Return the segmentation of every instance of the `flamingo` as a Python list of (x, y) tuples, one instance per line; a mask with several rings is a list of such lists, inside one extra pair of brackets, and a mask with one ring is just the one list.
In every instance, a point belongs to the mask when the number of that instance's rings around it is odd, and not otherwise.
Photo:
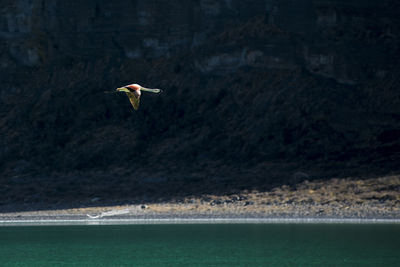
[(154, 93), (159, 93), (163, 91), (160, 89), (153, 89), (144, 87), (138, 84), (131, 84), (116, 89), (116, 92), (125, 92), (127, 95), (132, 105), (135, 110), (138, 110), (140, 101), (141, 91), (149, 92)]

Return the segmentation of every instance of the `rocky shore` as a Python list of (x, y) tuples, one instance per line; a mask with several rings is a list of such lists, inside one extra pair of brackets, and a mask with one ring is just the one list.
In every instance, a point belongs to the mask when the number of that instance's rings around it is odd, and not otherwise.
[(121, 220), (127, 222), (131, 220), (150, 220), (175, 219), (179, 220), (198, 219), (281, 219), (352, 220), (377, 220), (400, 221), (400, 175), (367, 179), (357, 179), (353, 178), (307, 181), (291, 186), (283, 185), (265, 192), (251, 191), (244, 191), (240, 193), (220, 196), (216, 195), (204, 195), (200, 197), (188, 197), (181, 199), (176, 199), (169, 202), (152, 202), (137, 204), (131, 204), (115, 206), (105, 206), (100, 203), (95, 207), (83, 207), (68, 209), (59, 209), (18, 212), (6, 212), (0, 213), (0, 222), (4, 224), (29, 222), (33, 223), (67, 221), (106, 221)]

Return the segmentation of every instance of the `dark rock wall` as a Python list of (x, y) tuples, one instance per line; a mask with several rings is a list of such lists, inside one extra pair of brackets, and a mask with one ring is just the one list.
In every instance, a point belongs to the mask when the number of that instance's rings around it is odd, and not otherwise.
[[(40, 66), (71, 58), (96, 58), (106, 56), (132, 59), (145, 58), (169, 57), (204, 46), (213, 45), (214, 49), (209, 49), (211, 56), (204, 58), (203, 54), (198, 55), (203, 59), (198, 65), (198, 69), (205, 71), (212, 71), (219, 67), (225, 69), (224, 64), (233, 65), (231, 68), (249, 65), (257, 65), (258, 67), (285, 68), (300, 66), (317, 75), (334, 78), (336, 81), (349, 84), (359, 82), (370, 76), (383, 76), (388, 67), (396, 64), (398, 28), (399, 4), (394, 0), (376, 1), (362, 1), (358, 0), (346, 1), (297, 1), (259, 0), (248, 3), (233, 0), (227, 1), (108, 1), (57, 1), (22, 0), (18, 1), (5, 1), (2, 6), (1, 36), (3, 43), (2, 52), (2, 68), (10, 68), (20, 66)], [(221, 34), (220, 47), (209, 41)]]
[[(166, 1), (146, 0), (89, 1), (7, 0), (0, 3), (0, 75), (1, 79), (0, 96), (0, 166), (5, 184), (15, 175), (34, 175), (44, 173), (86, 173), (96, 171), (138, 178), (138, 173), (155, 173), (159, 176), (193, 175), (206, 179), (237, 176), (254, 177), (256, 186), (273, 180), (266, 171), (273, 162), (288, 162), (307, 172), (312, 172), (312, 166), (323, 165), (317, 175), (328, 175), (334, 169), (336, 175), (345, 175), (338, 169), (350, 167), (366, 174), (372, 170), (398, 171), (400, 144), (400, 95), (399, 84), (400, 4), (394, 0), (367, 1), (361, 0), (309, 0), (305, 1), (277, 0), (257, 0), (251, 1), (229, 0)], [(165, 89), (163, 95), (143, 95), (140, 111), (133, 112), (126, 96), (102, 93), (132, 82)], [(284, 164), (274, 170), (287, 168)]]

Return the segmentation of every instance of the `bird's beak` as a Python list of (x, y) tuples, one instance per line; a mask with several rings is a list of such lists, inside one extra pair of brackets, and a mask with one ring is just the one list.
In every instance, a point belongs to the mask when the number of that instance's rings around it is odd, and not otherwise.
[(129, 92), (129, 90), (127, 88), (123, 87), (119, 88), (117, 88), (116, 91), (119, 92)]

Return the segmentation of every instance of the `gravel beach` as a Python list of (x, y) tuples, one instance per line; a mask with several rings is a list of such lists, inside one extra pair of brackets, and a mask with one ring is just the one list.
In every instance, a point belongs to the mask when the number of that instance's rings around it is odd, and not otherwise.
[(340, 179), (305, 181), (292, 187), (285, 185), (274, 188), (268, 192), (244, 191), (238, 194), (220, 196), (212, 195), (205, 195), (201, 197), (189, 197), (168, 202), (156, 202), (113, 206), (99, 205), (95, 207), (84, 207), (68, 209), (58, 209), (17, 212), (0, 212), (0, 224), (29, 224), (84, 223), (91, 223), (96, 222), (105, 223), (188, 222), (271, 222), (276, 220), (297, 221), (318, 221), (337, 222), (341, 221), (356, 222), (400, 222), (400, 176), (388, 176), (371, 179)]
[(379, 178), (365, 179), (353, 179), (355, 178), (306, 181), (294, 186), (283, 185), (266, 192), (250, 191), (244, 191), (238, 194), (220, 196), (214, 195), (205, 195), (201, 197), (188, 197), (167, 202), (154, 202), (113, 206), (107, 206), (100, 203), (95, 207), (83, 207), (67, 209), (55, 208), (50, 210), (40, 209), (33, 211), (14, 212), (10, 211), (0, 213), (0, 223), (4, 225), (11, 224), (20, 224), (95, 223), (151, 223), (196, 222), (200, 223), (213, 222), (251, 222), (296, 221), (305, 222), (310, 221), (341, 222), (400, 222), (400, 176), (388, 176)]

